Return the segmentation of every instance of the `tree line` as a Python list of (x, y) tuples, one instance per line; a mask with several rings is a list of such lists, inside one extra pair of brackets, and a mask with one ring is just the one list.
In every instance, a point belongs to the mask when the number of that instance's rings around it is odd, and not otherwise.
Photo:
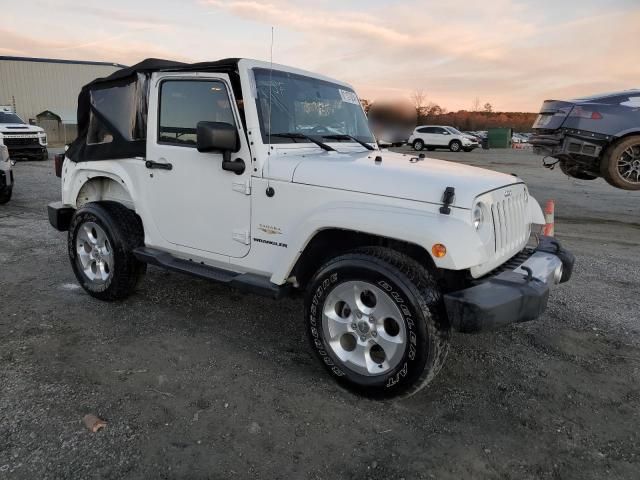
[(455, 112), (450, 112), (445, 108), (436, 103), (429, 101), (423, 90), (417, 90), (412, 93), (410, 102), (379, 102), (371, 103), (366, 100), (361, 101), (366, 112), (373, 124), (408, 128), (412, 128), (418, 125), (432, 124), (453, 126), (464, 131), (486, 130), (495, 127), (507, 127), (519, 132), (529, 132), (533, 123), (537, 117), (537, 113), (523, 112), (495, 112), (491, 103), (486, 102), (483, 106), (477, 96), (473, 101), (470, 110), (459, 110)]

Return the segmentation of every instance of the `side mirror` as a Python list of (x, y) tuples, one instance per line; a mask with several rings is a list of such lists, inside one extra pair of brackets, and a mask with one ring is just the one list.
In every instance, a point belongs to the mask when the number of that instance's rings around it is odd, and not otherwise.
[(240, 141), (237, 128), (229, 123), (202, 121), (197, 124), (196, 146), (199, 152), (220, 152), (223, 154), (222, 169), (240, 175), (245, 172), (245, 162), (241, 159), (231, 160), (231, 153), (239, 150)]
[(198, 152), (220, 152), (228, 156), (233, 152), (238, 150), (239, 142), (239, 135), (236, 127), (228, 123), (220, 122), (200, 121), (197, 125), (197, 134), (196, 143)]

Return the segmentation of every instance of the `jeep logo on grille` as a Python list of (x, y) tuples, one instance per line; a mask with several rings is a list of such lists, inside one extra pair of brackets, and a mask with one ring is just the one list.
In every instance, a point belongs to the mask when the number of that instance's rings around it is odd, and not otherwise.
[(504, 197), (511, 197), (512, 195), (512, 190), (505, 190), (504, 193)]

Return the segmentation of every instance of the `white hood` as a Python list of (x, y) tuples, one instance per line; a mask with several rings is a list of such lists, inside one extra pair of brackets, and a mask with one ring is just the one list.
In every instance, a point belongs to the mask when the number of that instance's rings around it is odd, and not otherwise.
[[(471, 166), (431, 158), (410, 162), (417, 155), (407, 155), (384, 151), (372, 151), (372, 152), (316, 154), (295, 157), (287, 155), (286, 163), (291, 166), (292, 177), (291, 182), (304, 184), (438, 204), (442, 203), (442, 197), (446, 187), (455, 187), (455, 197), (453, 206), (470, 209), (475, 198), (480, 194), (503, 187), (523, 182), (517, 177)], [(383, 157), (381, 162), (374, 162), (377, 156)], [(279, 158), (274, 158), (274, 165), (278, 162)]]
[(40, 127), (32, 125), (16, 123), (9, 124), (0, 124), (0, 133), (7, 135), (18, 135), (23, 134), (38, 133), (45, 131)]

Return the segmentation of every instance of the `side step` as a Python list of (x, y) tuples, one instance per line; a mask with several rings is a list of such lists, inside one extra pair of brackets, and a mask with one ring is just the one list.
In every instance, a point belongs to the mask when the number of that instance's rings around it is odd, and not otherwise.
[(183, 273), (213, 281), (227, 284), (242, 291), (248, 292), (276, 299), (286, 296), (289, 291), (289, 285), (275, 285), (266, 277), (249, 273), (238, 273), (190, 261), (177, 258), (167, 252), (145, 247), (138, 247), (133, 252), (137, 259), (145, 263), (161, 267), (179, 273)]

